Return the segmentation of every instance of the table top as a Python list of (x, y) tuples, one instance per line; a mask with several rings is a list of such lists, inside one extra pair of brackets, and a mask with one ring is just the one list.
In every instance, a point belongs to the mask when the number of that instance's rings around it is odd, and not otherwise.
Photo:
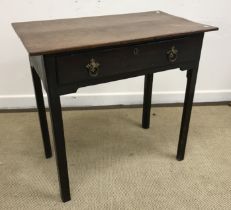
[(202, 33), (204, 32), (218, 30), (217, 27), (210, 26), (197, 23), (159, 11), (153, 11), (149, 12), (104, 16), (52, 20), (12, 23), (12, 25), (30, 55), (38, 55), (85, 49), (124, 44), (162, 39), (184, 35), (188, 35), (196, 33)]

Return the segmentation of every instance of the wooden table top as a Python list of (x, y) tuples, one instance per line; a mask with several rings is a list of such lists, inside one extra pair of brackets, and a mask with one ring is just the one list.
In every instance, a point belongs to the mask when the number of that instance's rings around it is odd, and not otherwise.
[(39, 21), (12, 23), (12, 25), (30, 55), (37, 55), (46, 54), (76, 50), (108, 46), (133, 43), (142, 41), (146, 41), (162, 39), (183, 35), (188, 35), (196, 33), (218, 30), (218, 28), (193, 22), (185, 19), (170, 15), (160, 11), (152, 11), (150, 12), (136, 13), (128, 14), (80, 18)]

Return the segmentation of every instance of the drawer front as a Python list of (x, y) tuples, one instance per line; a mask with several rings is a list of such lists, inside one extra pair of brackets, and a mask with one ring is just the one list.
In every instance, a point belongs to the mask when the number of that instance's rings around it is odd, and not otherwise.
[(151, 68), (169, 66), (174, 65), (192, 61), (199, 58), (201, 47), (201, 40), (196, 36), (188, 37), (171, 40), (147, 43), (115, 48), (96, 50), (89, 51), (57, 56), (56, 59), (58, 82), (62, 85), (99, 79), (122, 74)]

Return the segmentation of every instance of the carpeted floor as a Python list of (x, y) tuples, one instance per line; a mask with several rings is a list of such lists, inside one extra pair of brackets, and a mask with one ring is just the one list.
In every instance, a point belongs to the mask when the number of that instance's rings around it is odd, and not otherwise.
[(204, 106), (193, 108), (191, 123), (185, 160), (180, 163), (175, 159), (182, 108), (152, 108), (151, 125), (150, 130), (145, 130), (140, 127), (142, 109), (137, 108), (125, 109), (63, 111), (72, 201), (63, 204), (60, 199), (55, 161), (54, 157), (47, 160), (44, 157), (41, 136), (36, 112), (8, 113), (0, 113), (0, 209), (36, 209), (40, 210), (44, 209), (115, 210), (178, 209), (203, 209), (231, 209), (231, 107), (225, 106)]

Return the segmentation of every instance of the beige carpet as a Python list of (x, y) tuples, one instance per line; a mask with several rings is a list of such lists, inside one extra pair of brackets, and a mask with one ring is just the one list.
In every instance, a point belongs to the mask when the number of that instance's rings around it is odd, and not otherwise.
[(152, 108), (151, 125), (150, 130), (145, 130), (140, 127), (142, 109), (134, 108), (128, 109), (92, 110), (88, 111), (63, 111), (71, 191), (72, 200), (64, 204), (60, 201), (55, 161), (54, 157), (48, 160), (44, 159), (41, 136), (36, 112), (14, 113), (0, 113), (0, 209), (69, 209), (126, 210), (135, 209), (139, 210), (154, 209), (204, 209), (231, 209), (231, 107), (225, 106), (215, 106), (211, 107), (194, 107), (193, 112), (185, 160), (180, 163), (175, 159), (182, 108)]

